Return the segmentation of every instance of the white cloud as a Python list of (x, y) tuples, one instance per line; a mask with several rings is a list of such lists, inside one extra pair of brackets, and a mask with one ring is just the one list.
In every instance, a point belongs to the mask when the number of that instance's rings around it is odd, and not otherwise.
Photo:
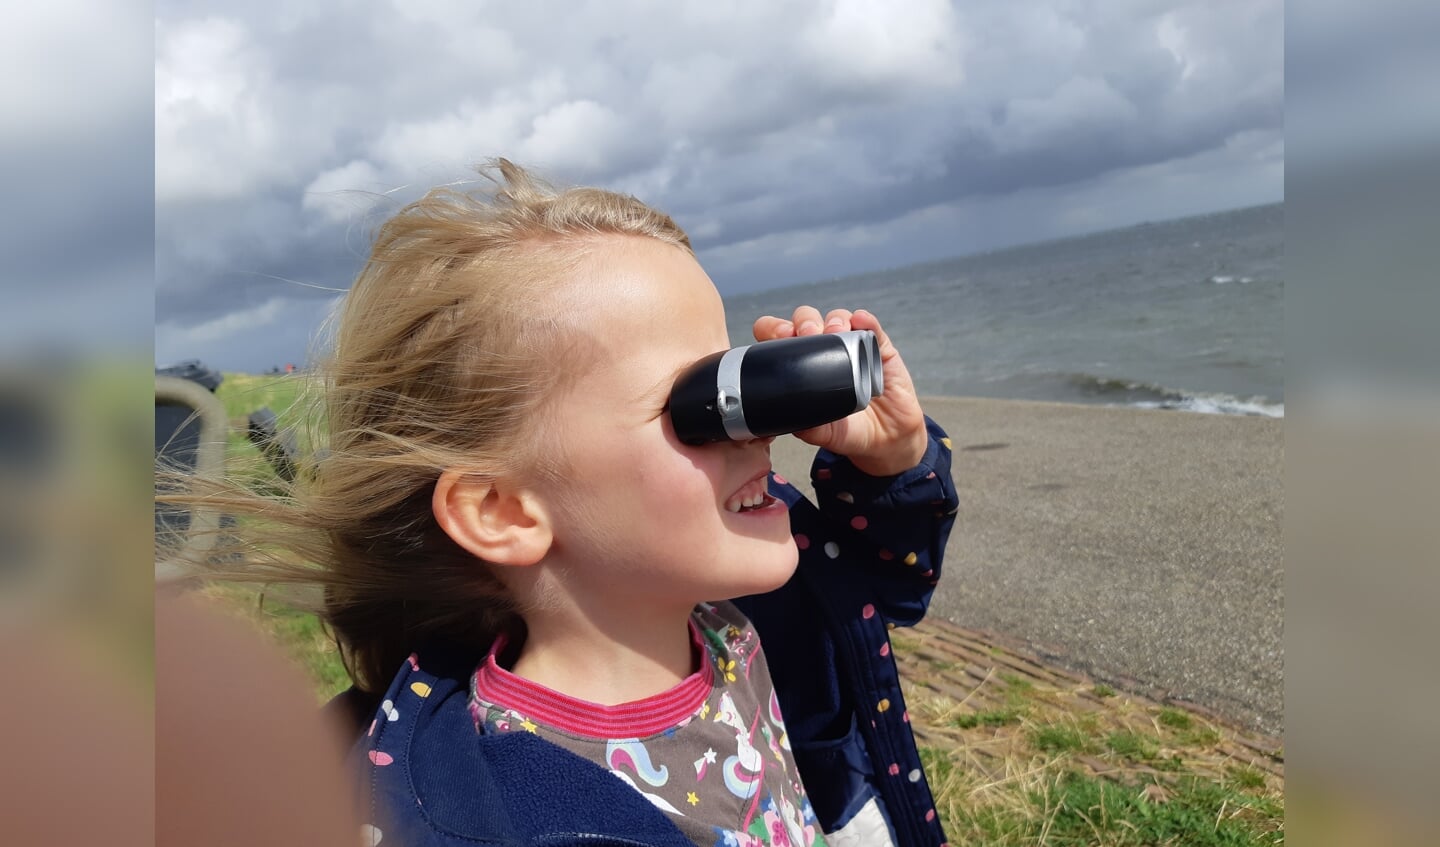
[(1180, 68), (1181, 81), (1188, 79), (1197, 71), (1195, 62), (1190, 59), (1185, 30), (1174, 14), (1167, 14), (1162, 16), (1156, 25), (1155, 32), (1156, 38), (1162, 48), (1169, 53)]
[(548, 74), (537, 79), (521, 89), (498, 92), (489, 102), (466, 98), (440, 114), (415, 120), (387, 124), (368, 148), (386, 176), (398, 182), (407, 182), (428, 169), (439, 169), (453, 173), (463, 170), (480, 159), (515, 149), (528, 134), (535, 114), (561, 97), (564, 85), (556, 74)]
[(958, 83), (963, 75), (958, 49), (960, 36), (955, 8), (944, 0), (918, 0), (906, 3), (902, 13), (897, 14), (894, 5), (878, 0), (836, 0), (825, 13), (820, 13), (799, 39), (812, 57), (823, 65), (826, 72), (838, 78), (870, 84), (900, 83), (914, 85), (944, 85)]
[(384, 192), (395, 186), (386, 185), (377, 167), (368, 161), (357, 159), (342, 166), (325, 171), (315, 178), (304, 190), (303, 208), (315, 213), (332, 222), (347, 222), (355, 219), (357, 215), (372, 207), (374, 203), (374, 194)]
[(270, 58), (256, 45), (246, 24), (233, 19), (210, 17), (199, 20), (157, 24), (155, 86), (156, 200), (161, 203), (222, 200), (258, 195), (276, 186), (289, 184), (328, 151), (323, 132), (331, 128), (308, 125), (286, 99), (302, 92), (287, 92), (284, 81), (276, 79)]
[(535, 117), (531, 134), (518, 146), (519, 158), (544, 167), (572, 173), (585, 174), (603, 173), (608, 165), (618, 157), (625, 156), (624, 146), (632, 139), (623, 118), (610, 109), (591, 100), (579, 100), (560, 104)]

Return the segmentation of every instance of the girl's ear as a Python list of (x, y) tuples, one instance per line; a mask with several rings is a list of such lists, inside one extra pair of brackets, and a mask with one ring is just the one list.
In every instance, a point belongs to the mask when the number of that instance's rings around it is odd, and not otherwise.
[(549, 515), (539, 497), (532, 490), (503, 479), (485, 479), (456, 470), (441, 473), (432, 497), (432, 511), (444, 532), (460, 546), (479, 558), (498, 565), (528, 566), (540, 562), (549, 551), (553, 540), (553, 530)]

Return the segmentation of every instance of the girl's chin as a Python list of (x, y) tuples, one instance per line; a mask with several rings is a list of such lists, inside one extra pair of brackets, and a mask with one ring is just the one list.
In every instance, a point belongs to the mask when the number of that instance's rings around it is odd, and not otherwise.
[(747, 542), (758, 542), (765, 545), (778, 545), (792, 547), (792, 554), (796, 555), (789, 510), (783, 501), (771, 498), (758, 508), (736, 512), (723, 511), (722, 523), (732, 533)]
[(747, 575), (745, 590), (735, 596), (766, 593), (782, 587), (791, 579), (798, 565), (798, 551), (792, 537), (787, 533), (783, 541), (778, 541), (772, 545), (765, 545), (768, 549), (757, 551), (756, 555), (748, 561), (741, 564), (742, 572)]

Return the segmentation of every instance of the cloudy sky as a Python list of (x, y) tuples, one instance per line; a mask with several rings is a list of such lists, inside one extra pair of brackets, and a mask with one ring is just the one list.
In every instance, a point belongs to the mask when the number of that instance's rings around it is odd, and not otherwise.
[(161, 0), (155, 24), (156, 362), (198, 358), (225, 370), (256, 370), (305, 359), (318, 325), (355, 273), (377, 218), (434, 184), (470, 179), (474, 162), (501, 154), (563, 182), (604, 185), (630, 192), (676, 216), (692, 235), (704, 264), (724, 293), (807, 281), (1139, 222), (1282, 200), (1284, 181), (1284, 38), (1282, 4), (1271, 0), (988, 2), (813, 0), (756, 3), (350, 1), (204, 3)]

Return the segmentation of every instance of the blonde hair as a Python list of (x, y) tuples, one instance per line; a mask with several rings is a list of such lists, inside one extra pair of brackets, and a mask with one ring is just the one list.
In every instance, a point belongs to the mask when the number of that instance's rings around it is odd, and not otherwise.
[[(597, 237), (632, 236), (654, 239), (693, 252), (685, 232), (669, 217), (628, 196), (593, 188), (555, 189), (503, 158), (482, 169), (493, 190), (434, 189), (385, 221), (339, 315), (331, 351), (321, 369), (323, 457), (307, 463), (291, 485), (265, 495), (231, 485), (205, 496), (205, 505), (245, 516), (229, 541), (232, 559), (208, 573), (232, 579), (321, 586), (323, 599), (316, 610), (332, 629), (352, 679), (364, 690), (382, 689), (408, 654), (426, 640), (438, 636), (476, 650), (486, 650), (499, 632), (520, 626), (513, 602), (490, 568), (459, 547), (439, 527), (430, 508), (433, 487), (443, 469), (458, 469), (482, 476), (554, 474), (557, 470), (540, 450), (544, 405), (564, 377), (557, 358), (570, 342), (562, 315), (535, 313), (578, 264)], [(194, 505), (198, 497), (183, 495), (160, 498)]]

